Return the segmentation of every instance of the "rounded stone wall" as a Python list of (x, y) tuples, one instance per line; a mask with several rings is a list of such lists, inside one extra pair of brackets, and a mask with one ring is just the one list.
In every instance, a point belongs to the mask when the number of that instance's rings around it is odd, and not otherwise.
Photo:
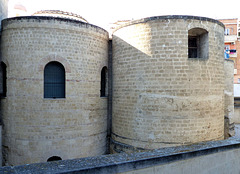
[(113, 34), (113, 114), (112, 121), (112, 150), (116, 152), (152, 149), (169, 146), (174, 146), (184, 144), (189, 144), (198, 142), (223, 139), (224, 135), (224, 46), (224, 27), (222, 23), (208, 18), (189, 16), (159, 16), (133, 21), (115, 30)]
[[(103, 67), (107, 67), (108, 51), (108, 35), (107, 31), (93, 25), (73, 20), (50, 17), (33, 17), (20, 17), (3, 20), (3, 24), (1, 45), (3, 62), (6, 64), (7, 76), (7, 92), (6, 97), (2, 100), (3, 122), (3, 142), (5, 165), (16, 165), (39, 162), (45, 162), (50, 158), (55, 156), (62, 160), (104, 154), (106, 150), (107, 110), (107, 96), (100, 97), (101, 79), (101, 72)], [(51, 93), (46, 92), (48, 83), (46, 79), (51, 77), (45, 71), (46, 64), (50, 70), (52, 66), (57, 66), (61, 65), (60, 71), (63, 71), (62, 80), (65, 86), (62, 88), (64, 93), (61, 97), (51, 97)], [(53, 88), (57, 91), (59, 88)]]

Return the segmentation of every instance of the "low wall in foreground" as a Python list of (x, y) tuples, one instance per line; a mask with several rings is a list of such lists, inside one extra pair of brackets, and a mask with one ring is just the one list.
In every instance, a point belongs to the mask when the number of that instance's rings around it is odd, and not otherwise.
[(141, 173), (161, 173), (165, 174), (172, 173), (176, 173), (181, 174), (185, 173), (192, 174), (209, 173), (213, 174), (240, 173), (240, 139), (231, 138), (227, 140), (200, 143), (187, 146), (164, 148), (158, 150), (128, 154), (124, 153), (119, 154), (107, 155), (70, 160), (58, 161), (46, 163), (38, 163), (34, 164), (10, 167), (4, 167), (0, 168), (0, 173), (19, 173), (23, 174), (30, 173), (82, 173), (86, 174), (93, 173), (103, 174), (110, 173), (126, 173), (130, 174)]

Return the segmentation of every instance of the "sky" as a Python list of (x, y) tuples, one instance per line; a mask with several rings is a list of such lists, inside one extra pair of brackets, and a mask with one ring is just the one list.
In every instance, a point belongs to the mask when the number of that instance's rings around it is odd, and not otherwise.
[(119, 20), (139, 19), (152, 16), (171, 15), (187, 15), (202, 16), (217, 19), (232, 18), (236, 18), (240, 17), (240, 1), (238, 0), (225, 1), (207, 0), (198, 0), (200, 1), (192, 0), (9, 0), (9, 7), (11, 7), (11, 3), (15, 2), (19, 2), (23, 4), (27, 9), (29, 15), (37, 11), (44, 10), (59, 10), (76, 13), (86, 19), (90, 23), (101, 27), (106, 29), (109, 23), (115, 22)]

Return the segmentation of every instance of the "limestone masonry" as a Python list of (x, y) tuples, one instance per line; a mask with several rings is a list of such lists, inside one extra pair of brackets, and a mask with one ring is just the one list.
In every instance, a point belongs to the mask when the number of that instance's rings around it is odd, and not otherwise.
[[(3, 150), (6, 162), (10, 165), (23, 164), (35, 162), (45, 161), (52, 156), (58, 156), (64, 159), (99, 155), (106, 153), (107, 109), (107, 98), (100, 97), (100, 88), (101, 68), (107, 66), (108, 52), (108, 33), (102, 29), (89, 24), (68, 20), (43, 17), (23, 17), (19, 18), (7, 19), (3, 21), (2, 38), (2, 61), (6, 63), (7, 67), (7, 97), (2, 100), (2, 116), (4, 127), (3, 132)], [(43, 89), (43, 82), (44, 78), (43, 74), (45, 65), (53, 61), (59, 62), (64, 66), (66, 73), (66, 97), (58, 99), (44, 98)]]
[[(212, 19), (192, 16), (164, 16), (154, 17), (133, 21), (116, 28), (111, 40), (107, 31), (91, 24), (81, 21), (58, 17), (38, 16), (26, 16), (5, 19), (2, 21), (1, 42), (1, 110), (3, 161), (4, 165), (16, 165), (64, 159), (70, 159), (119, 152), (132, 152), (207, 141), (224, 139), (224, 116), (229, 119), (233, 115), (232, 72), (233, 62), (224, 60), (224, 24)], [(227, 126), (232, 124), (227, 122)], [(229, 134), (227, 129), (225, 134)]]
[[(143, 149), (153, 149), (168, 146), (173, 146), (182, 144), (213, 140), (223, 139), (224, 92), (224, 65), (223, 52), (224, 30), (222, 24), (215, 21), (195, 17), (165, 16), (136, 21), (116, 30), (113, 35), (113, 116), (112, 137), (114, 141), (116, 150), (118, 150), (118, 145), (124, 148), (124, 144)], [(198, 37), (200, 34), (199, 43), (203, 38), (202, 48), (206, 53), (197, 57), (189, 57), (189, 36)]]

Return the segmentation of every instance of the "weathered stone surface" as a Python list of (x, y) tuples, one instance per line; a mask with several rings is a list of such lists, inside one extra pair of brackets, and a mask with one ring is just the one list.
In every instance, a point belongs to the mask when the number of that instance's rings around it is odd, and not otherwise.
[[(96, 26), (78, 21), (60, 18), (32, 16), (34, 17), (21, 17), (3, 20), (3, 25), (1, 46), (3, 62), (7, 65), (7, 97), (2, 99), (3, 119), (3, 147), (4, 161), (6, 165), (15, 165), (47, 161), (49, 157), (56, 156), (67, 159), (98, 155), (105, 153), (107, 149), (106, 136), (112, 133), (112, 152), (119, 152), (141, 151), (163, 147), (190, 144), (203, 141), (220, 140), (224, 138), (224, 114), (230, 118), (232, 113), (231, 92), (224, 90), (229, 81), (224, 81), (223, 37), (224, 27), (220, 22), (206, 18), (190, 16), (169, 16), (153, 17), (130, 22), (124, 26), (116, 29), (113, 38), (113, 51), (106, 31)], [(43, 99), (43, 73), (45, 65), (52, 61), (58, 61), (64, 66), (66, 73), (66, 99)], [(202, 49), (208, 48), (201, 53), (199, 58), (188, 58), (188, 41), (189, 29), (192, 36), (207, 30), (200, 44)], [(106, 97), (100, 98), (100, 85), (101, 71), (104, 66), (111, 68), (108, 73), (109, 78), (108, 89), (110, 100)], [(87, 158), (88, 162), (94, 159), (99, 160), (100, 158)], [(226, 66), (228, 70), (232, 66)]]
[[(1, 47), (3, 60), (7, 66), (7, 97), (2, 100), (3, 122), (3, 145), (5, 164), (10, 165), (17, 165), (38, 162), (46, 162), (49, 157), (54, 156), (58, 156), (64, 159), (68, 159), (105, 154), (106, 148), (107, 118), (107, 98), (100, 98), (100, 90), (101, 68), (108, 65), (108, 33), (104, 30), (93, 25), (73, 20), (49, 17), (37, 17), (20, 17), (3, 20), (2, 41)], [(60, 99), (49, 99), (43, 98), (43, 75), (45, 65), (52, 61), (58, 61), (64, 66), (66, 73), (66, 98)]]
[[(131, 22), (122, 27), (118, 28), (113, 35), (113, 118), (112, 137), (115, 141), (138, 148), (148, 149), (207, 141), (223, 139), (224, 135), (224, 59), (223, 52), (224, 34), (224, 26), (219, 22), (205, 18), (184, 16), (165, 16), (161, 17), (148, 18)], [(188, 58), (188, 31), (193, 28), (206, 30), (208, 33), (208, 41), (209, 49), (207, 58)]]

